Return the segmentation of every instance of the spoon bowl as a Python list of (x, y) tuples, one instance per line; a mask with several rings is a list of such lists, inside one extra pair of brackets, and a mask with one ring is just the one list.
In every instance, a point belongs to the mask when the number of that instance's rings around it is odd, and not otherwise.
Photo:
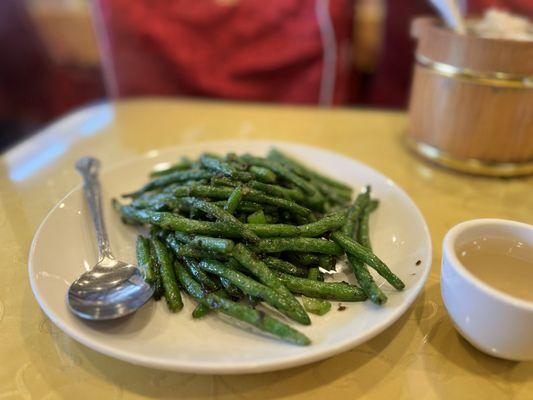
[(87, 201), (95, 229), (98, 243), (99, 261), (93, 268), (83, 274), (70, 285), (67, 296), (67, 302), (70, 310), (78, 317), (89, 320), (109, 320), (123, 317), (134, 312), (148, 301), (154, 293), (154, 287), (146, 283), (140, 269), (132, 264), (116, 260), (112, 254), (102, 215), (100, 184), (98, 179), (99, 161), (90, 157), (82, 157), (75, 166), (84, 178), (84, 194)]
[(106, 320), (118, 318), (128, 315), (134, 312), (151, 298), (154, 289), (145, 282), (141, 272), (136, 266), (116, 260), (104, 260), (82, 275), (70, 286), (68, 293), (68, 302), (70, 310), (83, 319), (98, 320)]

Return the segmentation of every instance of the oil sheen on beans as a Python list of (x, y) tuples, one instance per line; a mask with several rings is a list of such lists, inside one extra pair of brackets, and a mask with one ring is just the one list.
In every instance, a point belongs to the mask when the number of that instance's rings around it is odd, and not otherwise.
[(494, 288), (515, 297), (529, 301), (533, 301), (533, 246), (516, 240), (494, 237), (480, 237), (474, 240), (461, 244), (457, 249), (458, 258), (469, 271), (478, 278)]

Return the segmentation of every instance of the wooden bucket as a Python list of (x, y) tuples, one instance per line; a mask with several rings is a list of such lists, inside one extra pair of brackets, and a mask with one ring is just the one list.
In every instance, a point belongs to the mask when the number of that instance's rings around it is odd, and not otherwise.
[(414, 20), (411, 33), (418, 41), (413, 83), (410, 96), (408, 143), (418, 153), (440, 164), (462, 171), (478, 174), (500, 176), (513, 176), (533, 173), (533, 43), (508, 40), (486, 39), (473, 36), (459, 35), (443, 27), (433, 18), (422, 17)]

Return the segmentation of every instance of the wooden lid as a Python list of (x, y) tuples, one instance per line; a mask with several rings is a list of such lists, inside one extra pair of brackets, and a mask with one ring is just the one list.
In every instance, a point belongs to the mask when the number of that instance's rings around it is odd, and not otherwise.
[(533, 75), (533, 42), (481, 38), (473, 35), (460, 35), (442, 26), (439, 20), (429, 17), (419, 17), (414, 20), (411, 27), (411, 35), (418, 40), (417, 53), (434, 61), (452, 65), (456, 67), (486, 72), (501, 72), (529, 76)]

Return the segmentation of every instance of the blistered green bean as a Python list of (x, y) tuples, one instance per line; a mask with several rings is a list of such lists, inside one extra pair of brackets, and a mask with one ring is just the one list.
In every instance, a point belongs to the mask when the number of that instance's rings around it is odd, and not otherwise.
[(224, 298), (214, 293), (207, 293), (203, 291), (200, 285), (196, 283), (184, 267), (177, 264), (177, 274), (180, 281), (183, 286), (190, 295), (202, 303), (214, 310), (222, 312), (228, 315), (252, 325), (263, 331), (268, 332), (288, 342), (299, 345), (309, 345), (310, 341), (306, 336), (292, 328), (286, 324), (262, 312), (249, 307)]

